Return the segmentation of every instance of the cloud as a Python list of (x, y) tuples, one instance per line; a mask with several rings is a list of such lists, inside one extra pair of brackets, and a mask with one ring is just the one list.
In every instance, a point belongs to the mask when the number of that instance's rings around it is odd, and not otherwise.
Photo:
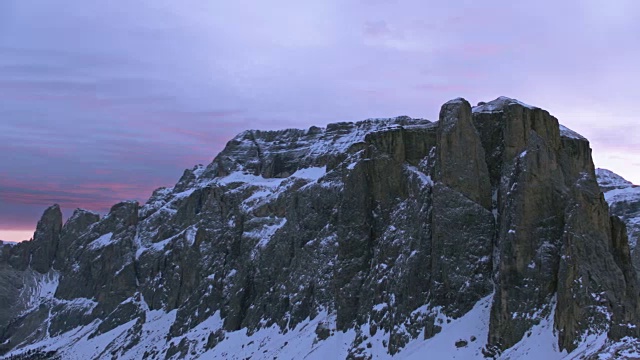
[(34, 179), (27, 181), (23, 180), (19, 182), (3, 177), (0, 181), (0, 200), (7, 204), (28, 205), (38, 205), (58, 203), (70, 208), (84, 207), (99, 211), (104, 211), (110, 208), (113, 204), (125, 200), (147, 200), (142, 198), (145, 194), (149, 195), (159, 185), (134, 181), (124, 183), (112, 182), (99, 182), (99, 180), (88, 179), (72, 184)]

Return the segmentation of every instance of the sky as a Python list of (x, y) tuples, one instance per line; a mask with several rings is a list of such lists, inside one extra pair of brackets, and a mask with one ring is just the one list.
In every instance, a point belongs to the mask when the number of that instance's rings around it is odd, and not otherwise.
[(54, 203), (61, 204), (66, 217), (79, 207), (105, 213), (114, 203), (131, 198), (144, 202), (156, 187), (174, 185), (186, 167), (209, 163), (234, 135), (246, 129), (304, 128), (336, 122), (405, 115), (436, 120), (441, 105), (451, 98), (464, 97), (473, 104), (505, 95), (548, 110), (565, 125), (590, 139), (596, 166), (610, 169), (640, 185), (640, 136), (637, 106), (640, 80), (640, 2), (633, 0), (500, 1), (336, 0), (309, 1), (129, 0), (68, 0), (64, 2), (33, 0), (4, 0), (0, 2), (0, 230), (0, 239), (16, 241), (30, 238), (44, 209)]

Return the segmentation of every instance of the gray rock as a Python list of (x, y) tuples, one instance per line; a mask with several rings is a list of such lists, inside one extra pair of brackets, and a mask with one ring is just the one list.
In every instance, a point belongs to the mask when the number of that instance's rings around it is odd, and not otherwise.
[(33, 246), (30, 266), (37, 271), (43, 274), (48, 272), (55, 258), (62, 226), (62, 214), (59, 205), (56, 204), (46, 209), (43, 215), (37, 225), (33, 240)]

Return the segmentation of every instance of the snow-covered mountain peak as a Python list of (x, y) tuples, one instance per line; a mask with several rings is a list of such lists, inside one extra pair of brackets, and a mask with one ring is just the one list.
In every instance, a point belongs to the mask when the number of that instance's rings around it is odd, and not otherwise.
[[(2, 247), (0, 266), (0, 310), (0, 354), (69, 359), (245, 359), (391, 359), (454, 358), (551, 359), (631, 353), (639, 343), (637, 282), (631, 266), (625, 228), (618, 218), (610, 217), (597, 185), (588, 143), (575, 136), (562, 136), (557, 120), (544, 111), (501, 97), (482, 110), (473, 112), (468, 102), (458, 98), (444, 105), (438, 122), (402, 117), (333, 124), (301, 130), (246, 131), (233, 138), (211, 164), (187, 169), (174, 187), (157, 189), (142, 208), (134, 201), (116, 204), (106, 216), (79, 210), (62, 226), (62, 215), (55, 206), (45, 211), (33, 241)], [(516, 111), (496, 111), (511, 106)]]
[(504, 111), (505, 108), (511, 105), (518, 105), (524, 107), (528, 109), (538, 109), (537, 107), (529, 105), (518, 100), (504, 96), (501, 96), (489, 102), (480, 102), (477, 106), (473, 107), (473, 112), (497, 112)]

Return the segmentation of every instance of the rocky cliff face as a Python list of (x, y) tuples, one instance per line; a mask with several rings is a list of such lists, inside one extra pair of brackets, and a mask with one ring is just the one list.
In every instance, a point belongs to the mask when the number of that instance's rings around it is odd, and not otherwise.
[(211, 164), (187, 170), (174, 187), (157, 189), (144, 206), (131, 201), (115, 205), (106, 217), (78, 209), (63, 226), (59, 206), (47, 208), (32, 241), (0, 248), (0, 297), (7, 306), (0, 310), (0, 350), (20, 355), (30, 351), (55, 352), (64, 358), (317, 358), (423, 357), (425, 352), (446, 357), (525, 357), (535, 339), (558, 355), (628, 354), (639, 343), (640, 295), (625, 223), (612, 216), (598, 185), (587, 140), (565, 128), (546, 111), (506, 98), (473, 107), (463, 98), (443, 104), (438, 123), (405, 117), (336, 124), (305, 130), (247, 131), (232, 139)]
[(625, 224), (627, 229), (632, 258), (636, 271), (640, 276), (640, 252), (637, 245), (640, 234), (640, 187), (635, 185), (616, 174), (606, 169), (596, 169), (598, 181), (606, 199), (610, 206), (610, 212), (621, 219)]

